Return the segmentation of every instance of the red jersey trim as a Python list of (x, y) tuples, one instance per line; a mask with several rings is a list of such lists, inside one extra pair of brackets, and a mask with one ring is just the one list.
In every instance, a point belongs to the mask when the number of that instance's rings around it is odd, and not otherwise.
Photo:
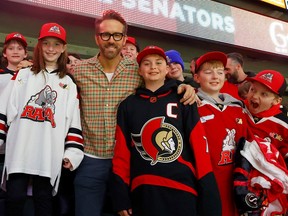
[(234, 172), (236, 173), (240, 173), (246, 177), (247, 179), (249, 175), (249, 173), (247, 171), (241, 168), (237, 168), (239, 167), (235, 168)]
[[(172, 91), (173, 90), (169, 90), (168, 92), (157, 96), (157, 98), (165, 97), (165, 96), (169, 95)], [(140, 97), (146, 98), (150, 98), (152, 96), (141, 94), (140, 93)]]
[(4, 124), (0, 124), (0, 130), (4, 130), (2, 131), (7, 132), (7, 128)]
[(134, 190), (138, 187), (142, 185), (150, 185), (166, 187), (178, 190), (187, 191), (185, 192), (191, 193), (196, 196), (198, 196), (198, 193), (192, 188), (186, 185), (173, 180), (158, 176), (150, 175), (142, 175), (133, 179), (131, 186), (131, 190), (133, 191)]

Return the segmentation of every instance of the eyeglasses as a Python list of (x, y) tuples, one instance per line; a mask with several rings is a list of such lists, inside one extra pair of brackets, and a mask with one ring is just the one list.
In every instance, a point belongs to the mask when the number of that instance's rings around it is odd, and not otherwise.
[(107, 41), (110, 40), (111, 36), (112, 36), (115, 41), (119, 41), (123, 38), (124, 34), (122, 33), (117, 32), (112, 34), (108, 32), (105, 32), (97, 34), (100, 36), (103, 41)]

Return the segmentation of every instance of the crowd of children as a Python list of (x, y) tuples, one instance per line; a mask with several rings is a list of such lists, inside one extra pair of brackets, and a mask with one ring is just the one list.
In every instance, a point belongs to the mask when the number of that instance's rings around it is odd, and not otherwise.
[[(92, 156), (86, 153), (83, 137), (88, 133), (82, 136), (83, 118), (79, 96), (79, 87), (86, 88), (82, 82), (79, 72), (83, 66), (95, 64), (108, 82), (112, 82), (117, 74), (111, 71), (107, 72), (101, 65), (107, 59), (119, 58), (120, 66), (139, 74), (131, 74), (138, 83), (133, 83), (134, 92), (129, 90), (130, 95), (121, 99), (116, 108), (115, 117), (115, 148), (108, 170), (112, 169), (111, 175), (107, 175), (113, 210), (111, 214), (142, 216), (166, 215), (170, 216), (238, 216), (242, 215), (255, 216), (285, 215), (288, 210), (288, 118), (281, 108), (282, 98), (287, 87), (284, 76), (278, 71), (268, 69), (249, 76), (244, 74), (241, 56), (235, 53), (226, 54), (219, 51), (207, 52), (195, 60), (192, 77), (183, 77), (184, 63), (180, 53), (175, 50), (164, 51), (161, 47), (150, 45), (141, 50), (135, 38), (126, 36), (126, 21), (116, 12), (110, 10), (114, 17), (101, 20), (95, 32), (112, 28), (114, 24), (120, 31), (98, 33), (96, 42), (102, 50), (98, 56), (82, 63), (81, 57), (74, 53), (67, 54), (66, 30), (57, 23), (46, 23), (40, 28), (38, 40), (33, 53), (33, 62), (23, 62), (27, 57), (27, 41), (21, 33), (14, 32), (7, 35), (4, 42), (0, 75), (0, 165), (2, 176), (0, 195), (0, 215), (23, 215), (27, 194), (32, 197), (34, 204), (34, 214), (43, 216), (47, 215), (82, 215), (74, 211), (74, 171)], [(185, 105), (181, 102), (186, 95), (179, 93), (179, 88), (183, 83), (194, 86), (197, 102)], [(116, 55), (112, 58), (112, 52), (106, 43), (115, 42)], [(114, 67), (118, 74), (117, 65), (106, 64), (105, 67)], [(239, 81), (240, 74), (246, 77)], [(58, 200), (55, 206), (54, 195)], [(20, 62), (23, 68), (18, 70)], [(107, 158), (94, 157), (103, 160)]]

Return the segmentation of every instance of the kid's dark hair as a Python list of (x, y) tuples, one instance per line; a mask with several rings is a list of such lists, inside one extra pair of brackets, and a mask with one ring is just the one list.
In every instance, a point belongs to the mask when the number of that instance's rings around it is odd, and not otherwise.
[(69, 56), (73, 56), (74, 57), (77, 59), (81, 60), (81, 58), (79, 54), (75, 53), (68, 53), (67, 56), (67, 64), (71, 63), (70, 62)]
[(111, 9), (104, 11), (101, 18), (99, 19), (96, 18), (95, 23), (95, 32), (97, 36), (100, 32), (100, 24), (105, 20), (116, 20), (123, 24), (124, 28), (122, 33), (125, 35), (127, 35), (127, 31), (128, 27), (126, 22), (124, 18), (123, 18), (121, 14)]
[[(33, 60), (33, 65), (31, 69), (34, 73), (35, 74), (37, 74), (46, 69), (46, 67), (43, 55), (42, 44), (42, 40), (39, 40), (34, 49)], [(66, 66), (67, 62), (67, 52), (65, 48), (65, 51), (62, 53), (61, 54), (57, 61), (58, 67), (58, 71), (57, 73), (61, 79), (62, 78), (68, 73), (68, 71)]]

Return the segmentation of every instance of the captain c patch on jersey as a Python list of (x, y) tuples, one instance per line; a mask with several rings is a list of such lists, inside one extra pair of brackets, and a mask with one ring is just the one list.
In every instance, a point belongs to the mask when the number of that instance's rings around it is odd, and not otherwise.
[(57, 92), (51, 89), (51, 87), (47, 85), (41, 91), (34, 95), (32, 95), (25, 106), (21, 115), (21, 118), (23, 118), (41, 122), (48, 121), (50, 122), (53, 128), (55, 128), (56, 124), (54, 119), (55, 109), (55, 104), (57, 96)]
[(181, 155), (183, 148), (183, 140), (181, 135), (179, 131), (173, 125), (164, 122), (166, 117), (155, 117), (144, 124), (141, 130), (140, 134), (132, 134), (131, 136), (137, 150), (140, 154), (142, 158), (146, 160), (151, 161), (151, 165), (155, 165), (157, 162), (162, 163), (169, 163), (174, 161)]

